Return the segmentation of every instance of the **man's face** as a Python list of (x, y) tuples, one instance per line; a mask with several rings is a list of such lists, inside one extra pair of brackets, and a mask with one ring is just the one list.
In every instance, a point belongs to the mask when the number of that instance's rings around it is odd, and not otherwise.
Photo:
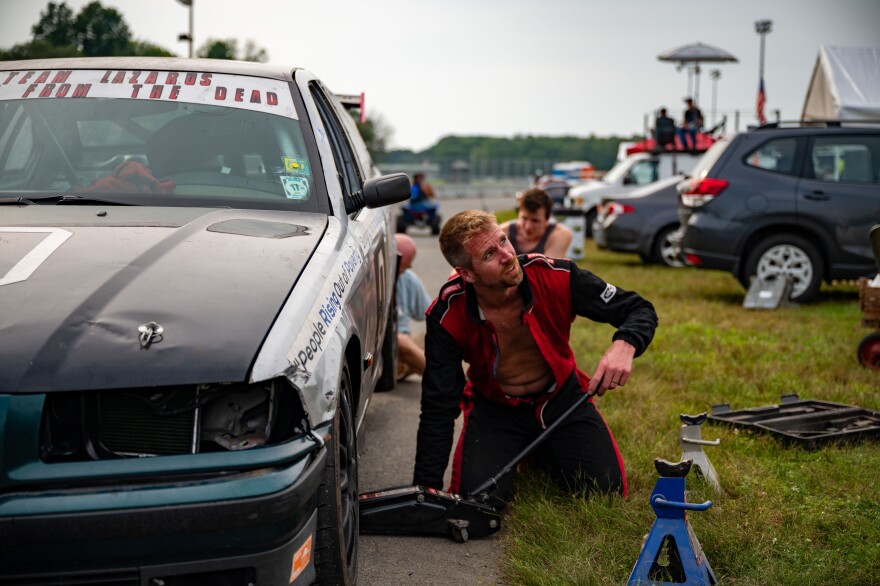
[(549, 219), (544, 208), (539, 208), (535, 213), (524, 208), (520, 208), (518, 214), (518, 222), (517, 229), (521, 232), (529, 239), (536, 239), (542, 237), (547, 228), (549, 223)]
[(523, 274), (514, 250), (505, 233), (499, 226), (493, 230), (473, 237), (465, 247), (472, 259), (472, 269), (460, 268), (459, 272), (464, 277), (466, 281), (492, 289), (503, 289), (517, 286), (522, 282)]

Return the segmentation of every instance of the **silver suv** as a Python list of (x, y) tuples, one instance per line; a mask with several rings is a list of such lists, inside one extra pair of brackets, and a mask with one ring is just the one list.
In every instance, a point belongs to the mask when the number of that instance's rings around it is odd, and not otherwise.
[(681, 229), (671, 239), (685, 262), (694, 267), (729, 271), (747, 288), (753, 277), (769, 280), (785, 276), (793, 278), (791, 300), (806, 302), (815, 298), (823, 281), (854, 278), (874, 273), (874, 262), (868, 235), (870, 228), (880, 221), (880, 125), (835, 123), (787, 124), (773, 123), (715, 143), (696, 166), (692, 178), (679, 184)]

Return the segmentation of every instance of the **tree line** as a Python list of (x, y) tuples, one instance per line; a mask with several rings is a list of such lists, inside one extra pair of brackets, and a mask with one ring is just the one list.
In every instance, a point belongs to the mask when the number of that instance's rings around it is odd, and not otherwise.
[(616, 161), (619, 144), (623, 141), (639, 140), (639, 137), (599, 137), (592, 135), (587, 137), (567, 136), (535, 136), (531, 135), (508, 137), (474, 136), (457, 136), (453, 135), (444, 137), (427, 149), (418, 152), (402, 149), (390, 151), (379, 159), (388, 163), (417, 163), (426, 159), (441, 160), (458, 159), (466, 162), (478, 159), (519, 159), (563, 161), (589, 161), (598, 169), (609, 169)]
[[(0, 60), (12, 60), (71, 57), (130, 56), (172, 57), (176, 55), (167, 49), (147, 41), (134, 38), (128, 25), (121, 14), (115, 8), (104, 7), (99, 1), (93, 1), (82, 8), (77, 14), (64, 2), (59, 3), (49, 2), (41, 13), (38, 21), (31, 29), (32, 36), (30, 40), (7, 48), (0, 48)], [(209, 39), (196, 52), (197, 57), (265, 62), (269, 59), (266, 50), (249, 40), (240, 48), (237, 39)]]

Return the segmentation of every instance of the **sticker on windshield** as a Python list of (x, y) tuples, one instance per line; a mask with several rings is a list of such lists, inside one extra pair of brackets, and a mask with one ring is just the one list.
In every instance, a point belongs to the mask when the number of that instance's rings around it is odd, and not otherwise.
[(119, 98), (126, 99), (193, 103), (223, 106), (280, 115), (295, 119), (296, 115), (289, 87), (285, 81), (266, 78), (208, 72), (188, 72), (137, 70), (35, 70), (4, 71), (0, 76), (0, 100), (21, 99)]
[(289, 173), (298, 174), (309, 174), (308, 161), (304, 159), (289, 157), (283, 157), (284, 170)]
[(303, 200), (308, 199), (309, 193), (309, 185), (307, 177), (295, 176), (281, 176), (281, 181), (284, 188), (285, 194), (288, 199), (299, 200)]

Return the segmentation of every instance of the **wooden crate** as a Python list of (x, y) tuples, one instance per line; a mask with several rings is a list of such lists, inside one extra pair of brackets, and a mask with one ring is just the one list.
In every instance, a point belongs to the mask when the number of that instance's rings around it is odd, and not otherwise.
[(863, 313), (863, 317), (861, 321), (862, 326), (876, 329), (880, 329), (880, 287), (870, 287), (868, 278), (861, 278), (858, 283), (859, 287), (859, 292), (860, 306)]

